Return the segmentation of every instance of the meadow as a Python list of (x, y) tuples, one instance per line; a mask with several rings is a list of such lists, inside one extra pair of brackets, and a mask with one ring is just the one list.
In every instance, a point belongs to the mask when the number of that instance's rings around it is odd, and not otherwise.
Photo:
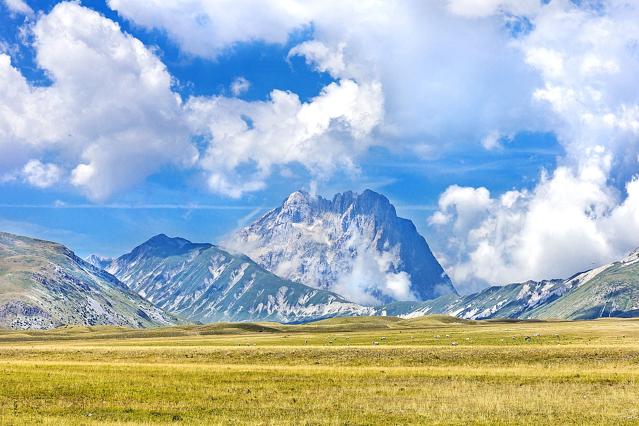
[(639, 424), (639, 320), (627, 319), (564, 322), (468, 321), (438, 316), (406, 320), (385, 317), (333, 319), (305, 325), (284, 325), (269, 323), (218, 324), (137, 330), (108, 327), (67, 327), (44, 332), (0, 331), (0, 424), (219, 424)]

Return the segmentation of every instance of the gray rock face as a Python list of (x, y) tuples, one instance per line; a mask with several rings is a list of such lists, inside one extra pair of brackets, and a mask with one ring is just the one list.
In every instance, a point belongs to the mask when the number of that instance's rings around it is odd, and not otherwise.
[(308, 287), (276, 276), (261, 267), (244, 255), (231, 253), (209, 243), (194, 243), (181, 238), (171, 238), (162, 234), (152, 238), (115, 261), (106, 269), (128, 285), (131, 289), (163, 309), (194, 321), (204, 322), (223, 321), (256, 321), (267, 320), (283, 322), (301, 322), (336, 316), (346, 316), (368, 314), (368, 309), (346, 300), (337, 294)]
[(292, 193), (281, 206), (269, 212), (254, 223), (236, 233), (224, 243), (249, 256), (265, 268), (279, 276), (317, 288), (328, 289), (357, 302), (370, 305), (400, 300), (425, 300), (456, 293), (451, 281), (433, 255), (428, 245), (410, 220), (397, 217), (395, 209), (386, 197), (370, 190), (366, 190), (360, 194), (349, 192), (337, 194), (330, 200), (300, 191)]
[(59, 244), (0, 232), (0, 327), (19, 329), (46, 329), (64, 325), (112, 325), (134, 327), (144, 327), (176, 324), (180, 321), (175, 316), (168, 314), (129, 290), (126, 286), (111, 275), (78, 258), (72, 251)]

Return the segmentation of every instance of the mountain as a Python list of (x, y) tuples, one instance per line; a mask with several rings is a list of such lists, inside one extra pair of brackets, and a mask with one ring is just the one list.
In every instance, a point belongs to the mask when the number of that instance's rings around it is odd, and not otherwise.
[(425, 300), (456, 293), (451, 281), (433, 255), (425, 239), (419, 234), (411, 221), (397, 216), (395, 208), (385, 196), (366, 189), (360, 194), (352, 192), (337, 193), (331, 201), (302, 191), (293, 192), (278, 208), (270, 211), (254, 223), (233, 234), (224, 244), (238, 251), (245, 253), (266, 269), (279, 276), (316, 288), (331, 290), (359, 303), (370, 305), (399, 300)]
[(84, 258), (85, 261), (91, 264), (97, 268), (100, 269), (104, 270), (105, 269), (110, 265), (114, 258), (100, 256), (95, 254), (92, 254)]
[(549, 303), (533, 309), (527, 317), (543, 319), (552, 318), (579, 319), (590, 319), (602, 317), (639, 317), (639, 248), (620, 261), (612, 263), (579, 275), (567, 283), (571, 286), (571, 290), (561, 297)]
[(174, 316), (166, 313), (132, 292), (114, 277), (77, 257), (71, 250), (59, 244), (0, 232), (0, 327), (19, 329), (46, 329), (64, 325), (113, 325), (133, 327), (143, 327), (175, 324), (179, 320)]
[(490, 287), (480, 292), (465, 296), (446, 296), (420, 303), (395, 303), (378, 308), (375, 314), (411, 317), (433, 314), (447, 314), (468, 319), (510, 318), (529, 319), (592, 319), (602, 317), (639, 317), (639, 248), (622, 260), (605, 265), (595, 269), (578, 274), (565, 280), (531, 281), (522, 283)]
[(463, 296), (449, 295), (424, 302), (411, 304), (401, 303), (390, 304), (380, 308), (378, 314), (385, 315), (393, 315), (407, 317), (414, 317), (433, 314), (446, 314), (467, 319), (508, 318), (520, 318), (535, 307), (540, 306), (561, 296), (567, 289), (563, 280), (549, 280), (539, 282), (531, 281), (500, 286), (493, 286), (476, 293)]
[(163, 309), (194, 321), (206, 322), (223, 321), (257, 321), (300, 322), (336, 316), (347, 316), (367, 314), (370, 310), (346, 300), (337, 294), (313, 288), (275, 276), (244, 255), (231, 253), (209, 243), (193, 243), (183, 238), (173, 238), (160, 234), (113, 261), (107, 270), (128, 285), (130, 289)]

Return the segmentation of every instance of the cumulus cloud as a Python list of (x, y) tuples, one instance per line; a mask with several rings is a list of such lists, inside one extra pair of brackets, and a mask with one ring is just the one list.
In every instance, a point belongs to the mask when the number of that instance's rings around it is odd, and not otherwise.
[(451, 187), (440, 198), (439, 210), (429, 220), (446, 236), (445, 256), (454, 279), (471, 287), (475, 283), (504, 283), (529, 279), (566, 277), (576, 272), (619, 258), (638, 245), (639, 219), (637, 188), (639, 141), (638, 115), (639, 101), (633, 78), (639, 71), (636, 47), (639, 31), (634, 23), (639, 17), (639, 9), (633, 4), (612, 1), (604, 3), (602, 11), (583, 8), (567, 2), (553, 2), (539, 10), (533, 19), (535, 30), (517, 42), (528, 64), (538, 72), (543, 80), (533, 93), (533, 99), (546, 109), (555, 132), (567, 153), (556, 170), (542, 173), (539, 184), (531, 190), (512, 190), (501, 195), (487, 196), (488, 189)]
[(28, 147), (26, 143), (21, 143), (19, 135), (28, 133), (30, 127), (24, 117), (24, 113), (28, 106), (25, 95), (29, 94), (29, 89), (25, 80), (16, 69), (12, 67), (10, 57), (5, 54), (0, 54), (0, 92), (4, 94), (0, 99), (0, 106), (3, 112), (0, 116), (0, 170), (7, 174), (15, 173), (15, 168), (25, 163), (28, 158)]
[(395, 268), (399, 265), (399, 256), (392, 250), (380, 252), (373, 247), (368, 247), (361, 244), (357, 247), (351, 247), (356, 254), (350, 271), (342, 275), (331, 289), (346, 298), (365, 305), (378, 305), (388, 298), (405, 301), (418, 299), (412, 292), (410, 275), (404, 271), (394, 272)]
[(23, 0), (4, 0), (5, 5), (13, 14), (32, 15), (34, 13), (31, 7)]
[(309, 65), (311, 65), (317, 70), (321, 72), (327, 72), (336, 78), (345, 73), (346, 67), (344, 53), (345, 43), (340, 43), (334, 48), (329, 47), (320, 41), (312, 40), (301, 43), (289, 51), (288, 57), (299, 56), (304, 57)]
[(245, 93), (249, 90), (250, 86), (250, 82), (245, 78), (240, 76), (241, 77), (238, 77), (231, 83), (230, 88), (231, 92), (234, 96), (238, 96)]
[[(257, 15), (251, 1), (215, 2), (200, 1), (139, 3), (126, 0), (109, 0), (110, 7), (142, 27), (163, 29), (188, 53), (211, 59), (238, 43), (257, 41), (283, 44), (295, 30), (313, 27), (313, 39), (294, 47), (288, 56), (301, 56), (318, 71), (331, 73), (335, 81), (310, 102), (301, 103), (295, 94), (274, 90), (269, 101), (249, 103), (223, 97), (180, 99), (171, 89), (171, 78), (161, 61), (137, 39), (122, 33), (117, 24), (75, 3), (61, 3), (37, 21), (33, 33), (38, 63), (54, 81), (50, 88), (34, 88), (8, 63), (5, 82), (15, 94), (7, 116), (16, 118), (7, 128), (0, 146), (20, 141), (21, 148), (10, 152), (14, 166), (45, 152), (56, 152), (72, 183), (92, 199), (101, 200), (144, 179), (166, 164), (185, 166), (197, 164), (206, 174), (211, 190), (234, 197), (263, 188), (273, 169), (297, 162), (307, 168), (315, 179), (325, 177), (337, 168), (356, 170), (356, 158), (372, 145), (382, 144), (419, 153), (441, 151), (451, 140), (473, 142), (492, 133), (509, 134), (531, 122), (530, 105), (521, 99), (531, 99), (528, 86), (519, 83), (530, 78), (520, 52), (510, 46), (500, 18), (480, 23), (452, 14), (444, 1), (428, 5), (408, 0), (396, 4), (373, 1), (351, 2), (271, 2)], [(208, 135), (210, 143), (200, 161), (196, 149), (187, 142), (192, 132)], [(230, 88), (235, 97), (248, 89), (247, 82), (238, 78)], [(421, 146), (397, 142), (419, 136)], [(483, 81), (479, 91), (474, 80)]]
[(477, 18), (486, 17), (505, 12), (516, 15), (529, 15), (534, 13), (540, 9), (541, 4), (541, 0), (448, 0), (448, 8), (452, 13), (470, 18)]
[(211, 189), (232, 197), (240, 197), (243, 193), (263, 188), (274, 167), (291, 163), (298, 163), (304, 166), (315, 176), (326, 176), (337, 168), (354, 169), (354, 156), (370, 145), (369, 134), (382, 119), (383, 97), (380, 84), (359, 84), (351, 80), (343, 80), (326, 86), (318, 96), (307, 102), (301, 102), (297, 94), (276, 90), (272, 92), (269, 100), (249, 102), (234, 98), (218, 97), (192, 97), (186, 105), (193, 131), (209, 138), (210, 143), (200, 162), (201, 167), (208, 173), (208, 183)]
[(53, 152), (70, 172), (71, 182), (92, 199), (103, 200), (115, 191), (125, 189), (167, 164), (189, 165), (195, 161), (198, 152), (190, 145), (188, 130), (182, 115), (181, 100), (171, 89), (171, 78), (162, 62), (138, 40), (121, 32), (118, 25), (95, 12), (74, 3), (60, 3), (35, 23), (32, 32), (37, 64), (46, 71), (53, 83), (48, 87), (32, 87), (12, 64), (9, 57), (0, 53), (0, 85), (3, 95), (0, 101), (0, 158), (1, 166), (8, 169), (15, 168), (30, 156)]
[[(449, 221), (435, 223), (445, 229), (449, 253), (456, 253), (459, 257), (446, 256), (453, 278), (470, 290), (488, 283), (503, 284), (531, 279), (566, 278), (575, 273), (621, 257), (637, 244), (636, 236), (639, 231), (639, 186), (635, 178), (626, 187), (628, 195), (621, 199), (615, 191), (601, 183), (606, 177), (587, 168), (576, 172), (569, 167), (559, 167), (552, 175), (544, 176), (541, 183), (532, 191), (510, 191), (498, 196), (487, 198), (488, 192), (485, 188), (449, 188), (445, 194), (448, 202), (440, 201), (440, 209), (433, 218), (445, 215)], [(472, 199), (484, 207), (478, 208), (473, 205)]]
[(256, 3), (251, 0), (225, 0), (221, 1), (191, 0), (172, 2), (161, 0), (151, 0), (143, 2), (127, 0), (107, 0), (109, 6), (125, 17), (146, 28), (161, 28), (179, 43), (184, 52), (212, 59), (216, 58), (226, 49), (238, 43), (257, 41), (264, 41), (270, 43), (282, 43), (287, 40), (290, 32), (309, 23), (308, 10), (302, 3), (287, 1), (273, 1), (260, 3), (259, 12), (256, 11)]
[(524, 60), (522, 52), (511, 45), (511, 34), (505, 29), (506, 17), (493, 15), (493, 11), (506, 9), (516, 11), (533, 9), (531, 1), (491, 2), (473, 15), (483, 19), (471, 19), (460, 12), (471, 10), (461, 2), (405, 0), (385, 2), (374, 0), (351, 1), (331, 0), (292, 1), (267, 0), (262, 3), (262, 13), (255, 14), (253, 3), (248, 1), (216, 2), (193, 0), (186, 2), (152, 1), (152, 8), (132, 0), (110, 0), (108, 4), (122, 16), (144, 27), (164, 30), (186, 52), (211, 59), (238, 43), (257, 40), (270, 43), (284, 43), (292, 32), (304, 28), (312, 28), (312, 38), (292, 48), (288, 57), (301, 56), (318, 71), (328, 73), (337, 80), (351, 80), (361, 83), (379, 82), (384, 90), (385, 119), (380, 125), (380, 144), (418, 153), (458, 149), (460, 144), (479, 145), (480, 140), (490, 133), (511, 134), (518, 130), (546, 128), (535, 111), (531, 95), (537, 77)]
[(50, 163), (46, 164), (41, 162), (38, 160), (30, 160), (23, 168), (22, 172), (25, 179), (28, 183), (39, 188), (46, 188), (55, 184), (62, 179), (62, 171), (57, 165)]
[(454, 185), (450, 187), (440, 196), (438, 205), (439, 209), (430, 219), (431, 224), (440, 225), (451, 223), (453, 212), (455, 216), (453, 226), (455, 231), (459, 234), (466, 234), (476, 222), (478, 217), (481, 217), (490, 207), (492, 202), (490, 198), (490, 192), (485, 188), (471, 188)]
[[(369, 135), (383, 119), (383, 95), (379, 82), (342, 79), (323, 88), (320, 94), (310, 101), (302, 104), (296, 94), (274, 89), (268, 101), (248, 102), (226, 97), (194, 97), (185, 102), (171, 89), (171, 77), (162, 62), (138, 40), (122, 32), (118, 24), (76, 3), (65, 2), (55, 6), (49, 14), (40, 16), (31, 31), (37, 63), (53, 81), (49, 87), (33, 87), (13, 65), (8, 55), (0, 54), (0, 86), (6, 94), (0, 101), (4, 113), (0, 119), (0, 158), (3, 175), (10, 176), (30, 158), (52, 154), (71, 183), (92, 199), (100, 201), (141, 181), (166, 165), (197, 168), (204, 171), (210, 190), (233, 197), (262, 189), (274, 168), (300, 162), (316, 178), (325, 177), (338, 168), (356, 169), (354, 158), (372, 143)], [(282, 5), (269, 20), (264, 14), (249, 13), (253, 20), (268, 19), (245, 33), (246, 28), (226, 34), (219, 47), (255, 38), (273, 42), (284, 41), (296, 23), (289, 25), (274, 18), (289, 8)], [(250, 82), (239, 76), (229, 88), (236, 98), (250, 88)], [(202, 158), (190, 140), (196, 134), (209, 139)], [(247, 3), (232, 3), (238, 13), (223, 13), (229, 19), (246, 17)], [(209, 31), (206, 15), (198, 20)], [(206, 40), (216, 39), (207, 32)]]

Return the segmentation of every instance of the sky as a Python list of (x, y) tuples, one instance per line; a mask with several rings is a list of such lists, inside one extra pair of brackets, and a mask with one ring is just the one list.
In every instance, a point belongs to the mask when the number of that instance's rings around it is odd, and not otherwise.
[(619, 258), (639, 245), (639, 91), (639, 3), (631, 1), (445, 0), (352, 1), (312, 0), (97, 0), (68, 2), (24, 0), (0, 0), (0, 230), (63, 242), (82, 256), (92, 253), (116, 257), (157, 233), (214, 243), (277, 205), (297, 188), (328, 197), (345, 190), (373, 189), (389, 197), (400, 215), (413, 221), (461, 292), (530, 279), (561, 278)]

